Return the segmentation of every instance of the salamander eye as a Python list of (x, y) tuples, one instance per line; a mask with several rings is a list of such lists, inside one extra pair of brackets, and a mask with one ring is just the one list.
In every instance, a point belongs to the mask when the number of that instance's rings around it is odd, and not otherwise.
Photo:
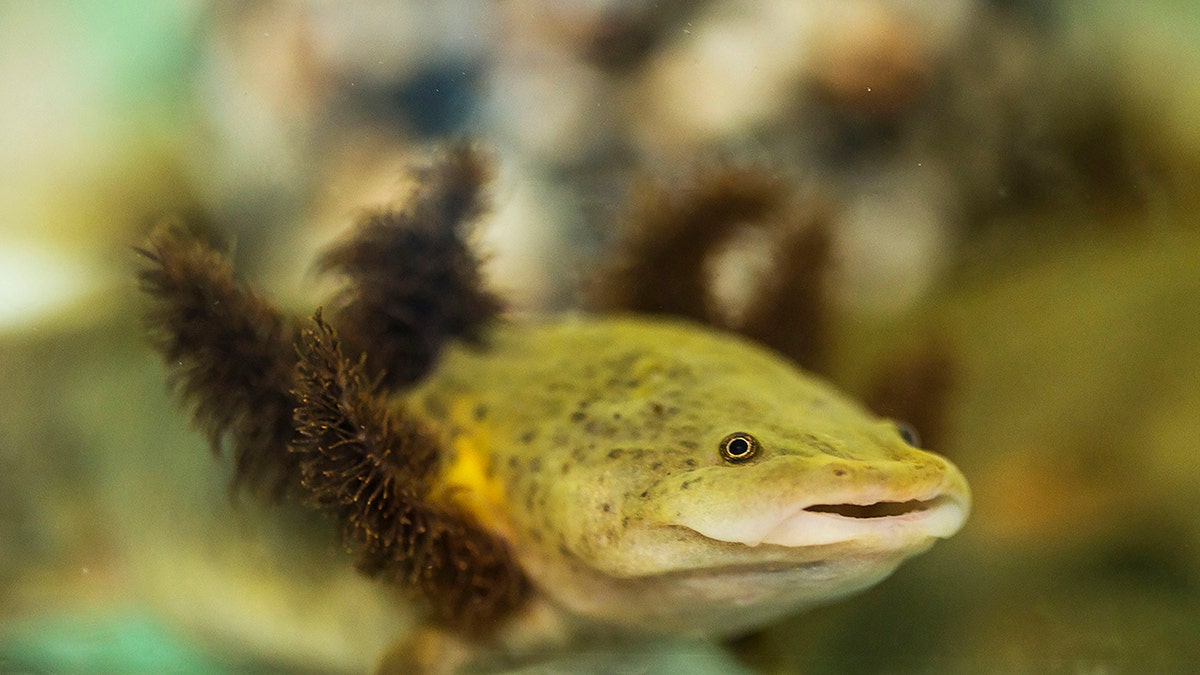
[(725, 437), (719, 444), (721, 456), (726, 462), (737, 464), (745, 462), (755, 457), (761, 445), (752, 435), (742, 432), (736, 432)]
[(921, 441), (918, 432), (910, 425), (904, 422), (896, 421), (895, 425), (898, 433), (905, 443), (913, 447), (920, 448)]

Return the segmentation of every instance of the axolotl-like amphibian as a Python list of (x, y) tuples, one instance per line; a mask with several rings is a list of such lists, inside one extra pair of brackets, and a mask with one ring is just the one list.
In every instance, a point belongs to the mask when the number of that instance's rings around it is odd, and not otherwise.
[(969, 511), (970, 493), (963, 475), (944, 457), (919, 449), (904, 427), (875, 417), (826, 383), (750, 340), (691, 321), (622, 314), (522, 321), (499, 315), (500, 302), (485, 289), (460, 225), (476, 216), (486, 172), (476, 151), (460, 147), (418, 178), (419, 190), (407, 208), (369, 215), (347, 241), (327, 253), (321, 264), (349, 282), (327, 323), (319, 311), (308, 324), (289, 317), (235, 279), (226, 251), (208, 234), (168, 225), (157, 229), (144, 249), (140, 282), (153, 303), (148, 315), (152, 336), (213, 446), (233, 450), (237, 481), (300, 497), (337, 517), (360, 569), (406, 588), (427, 607), (434, 628), (415, 643), (401, 643), (384, 662), (385, 668), (449, 668), (480, 650), (529, 657), (590, 636), (669, 635), (738, 636), (791, 613), (863, 590), (890, 574), (900, 563), (960, 529)]
[(536, 591), (536, 601), (572, 619), (628, 627), (640, 633), (735, 635), (787, 615), (867, 588), (890, 574), (903, 561), (958, 531), (967, 515), (971, 498), (964, 476), (946, 458), (911, 446), (904, 428), (873, 416), (822, 381), (756, 345), (685, 322), (636, 318), (573, 318), (550, 323), (508, 323), (493, 330), (487, 350), (453, 347), (426, 383), (408, 397), (412, 407), (444, 429), (451, 450), (441, 472), (447, 494), (508, 543)]

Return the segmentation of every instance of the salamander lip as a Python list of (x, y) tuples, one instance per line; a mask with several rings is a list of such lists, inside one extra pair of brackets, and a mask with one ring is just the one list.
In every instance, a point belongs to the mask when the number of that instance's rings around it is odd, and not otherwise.
[(769, 544), (787, 547), (815, 546), (862, 540), (874, 540), (885, 545), (893, 544), (899, 546), (911, 541), (950, 537), (960, 529), (966, 518), (969, 508), (967, 497), (961, 495), (941, 493), (929, 497), (890, 501), (851, 500), (838, 503), (794, 504), (768, 512), (728, 518), (703, 518), (679, 523), (710, 539), (753, 546)]

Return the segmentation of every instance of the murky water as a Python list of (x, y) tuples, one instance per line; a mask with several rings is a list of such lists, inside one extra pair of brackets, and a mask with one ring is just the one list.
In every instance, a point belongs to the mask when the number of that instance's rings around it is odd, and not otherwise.
[[(367, 208), (403, 203), (412, 156), (449, 138), (474, 137), (494, 152), (496, 177), (477, 238), (489, 282), (509, 299), (514, 315), (578, 308), (586, 281), (614, 242), (648, 176), (676, 189), (698, 170), (725, 161), (758, 168), (786, 183), (794, 208), (778, 221), (828, 222), (832, 264), (822, 302), (827, 377), (862, 399), (922, 349), (944, 356), (946, 388), (931, 440), (968, 475), (975, 501), (967, 527), (862, 595), (794, 617), (726, 646), (680, 638), (553, 654), (540, 672), (1184, 672), (1200, 668), (1200, 525), (1200, 197), (1197, 180), (1195, 11), (1177, 2), (1131, 8), (1069, 3), (737, 3), (593, 3), (569, 10), (538, 2), (491, 6), (445, 0), (434, 10), (382, 2), (347, 8), (264, 2), (242, 7), (183, 1), (148, 10), (135, 2), (9, 4), (0, 9), (0, 148), (0, 422), (0, 670), (39, 672), (366, 672), (418, 621), (394, 588), (357, 574), (332, 521), (300, 505), (230, 496), (228, 457), (214, 457), (179, 406), (145, 333), (132, 249), (164, 215), (206, 222), (231, 236), (238, 273), (300, 313), (328, 301), (331, 284), (312, 274), (312, 256)], [(770, 268), (772, 238), (753, 232), (706, 262), (721, 312), (738, 317)]]

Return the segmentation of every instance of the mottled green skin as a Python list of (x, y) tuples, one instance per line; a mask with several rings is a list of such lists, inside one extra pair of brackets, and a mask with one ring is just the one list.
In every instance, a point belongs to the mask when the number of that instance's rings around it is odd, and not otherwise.
[[(967, 497), (966, 481), (944, 458), (907, 446), (892, 423), (874, 418), (823, 381), (801, 371), (777, 355), (738, 338), (683, 322), (645, 319), (589, 319), (580, 317), (543, 323), (503, 323), (494, 329), (485, 348), (454, 347), (427, 383), (409, 397), (415, 408), (444, 425), (448, 439), (470, 437), (481, 454), (483, 471), (497, 487), (481, 510), (485, 524), (507, 537), (534, 583), (551, 606), (598, 621), (677, 632), (731, 633), (767, 621), (804, 606), (825, 602), (876, 582), (907, 557), (929, 546), (933, 539), (797, 548), (770, 545), (750, 546), (709, 539), (676, 524), (683, 512), (747, 514), (774, 509), (799, 495), (824, 495), (833, 504), (849, 495), (877, 494), (880, 501), (923, 497), (936, 488)], [(750, 432), (763, 446), (753, 461), (735, 465), (722, 460), (718, 443), (731, 432)]]

